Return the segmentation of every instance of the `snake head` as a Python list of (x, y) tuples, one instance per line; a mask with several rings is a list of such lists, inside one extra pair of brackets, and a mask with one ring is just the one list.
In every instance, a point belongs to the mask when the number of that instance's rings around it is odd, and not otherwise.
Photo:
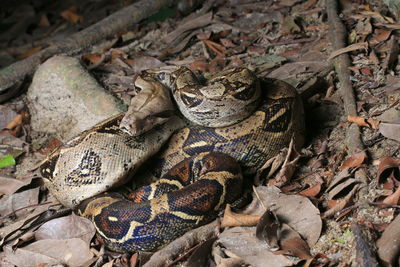
[(130, 106), (120, 124), (120, 129), (132, 136), (138, 136), (152, 129), (156, 125), (164, 124), (174, 113), (175, 108), (170, 97), (169, 90), (156, 80), (148, 77), (144, 78), (139, 77), (135, 82), (135, 86), (139, 87), (140, 91), (136, 96), (132, 98)]

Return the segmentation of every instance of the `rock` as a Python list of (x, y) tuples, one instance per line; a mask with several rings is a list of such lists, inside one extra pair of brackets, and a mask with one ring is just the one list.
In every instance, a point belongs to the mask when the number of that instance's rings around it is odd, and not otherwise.
[(32, 137), (39, 143), (44, 140), (39, 140), (41, 136), (53, 136), (64, 142), (95, 125), (97, 123), (113, 115), (124, 111), (124, 107), (122, 103), (101, 87), (98, 83), (80, 63), (78, 59), (64, 56), (56, 56), (49, 59), (39, 67), (35, 74), (31, 85), (27, 93), (28, 106), (30, 110), (31, 116)]

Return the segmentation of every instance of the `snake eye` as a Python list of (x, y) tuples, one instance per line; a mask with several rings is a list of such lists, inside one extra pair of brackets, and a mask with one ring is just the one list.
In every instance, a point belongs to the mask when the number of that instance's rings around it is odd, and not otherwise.
[(160, 72), (159, 74), (158, 72), (157, 78), (162, 81), (165, 80), (166, 73), (164, 72)]

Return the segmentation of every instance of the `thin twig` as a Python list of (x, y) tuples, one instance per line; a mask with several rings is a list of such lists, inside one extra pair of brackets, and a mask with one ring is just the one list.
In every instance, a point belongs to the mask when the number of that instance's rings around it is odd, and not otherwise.
[[(338, 56), (333, 60), (337, 76), (340, 82), (340, 89), (343, 100), (345, 113), (347, 116), (352, 115), (356, 116), (357, 112), (355, 96), (350, 78), (350, 71), (348, 67), (350, 66), (350, 59), (347, 53)], [(326, 6), (329, 24), (333, 50), (338, 50), (343, 48), (346, 46), (347, 34), (346, 30), (337, 13), (338, 7), (336, 0), (326, 0)], [(359, 128), (356, 124), (351, 124), (347, 129), (345, 142), (350, 154), (352, 154), (364, 150), (364, 149)], [(363, 169), (360, 170), (355, 177), (365, 184), (368, 182), (366, 171)]]

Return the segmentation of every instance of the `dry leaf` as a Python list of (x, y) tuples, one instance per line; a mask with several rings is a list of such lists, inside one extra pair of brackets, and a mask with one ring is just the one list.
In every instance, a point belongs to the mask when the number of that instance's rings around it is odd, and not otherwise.
[(77, 13), (77, 9), (76, 6), (70, 6), (69, 8), (61, 12), (60, 15), (62, 17), (66, 20), (74, 24), (76, 24), (79, 22), (83, 22), (83, 16)]
[(32, 179), (31, 177), (24, 179), (17, 179), (9, 177), (0, 176), (0, 193), (1, 195), (5, 194), (6, 195), (10, 195), (14, 193), (19, 189), (24, 186), (30, 183)]
[(383, 42), (389, 39), (390, 36), (392, 31), (390, 30), (382, 29), (379, 28), (375, 29), (375, 30), (371, 40), (373, 44), (374, 43), (375, 44)]
[(49, 221), (44, 224), (36, 231), (35, 236), (37, 240), (52, 239), (62, 239), (79, 238), (89, 245), (91, 240), (95, 233), (95, 229), (91, 221), (85, 218), (78, 216), (72, 213), (71, 215), (64, 217), (54, 219)]
[(17, 57), (19, 60), (27, 58), (34, 54), (35, 54), (40, 51), (41, 51), (43, 47), (41, 46), (36, 46), (38, 47), (34, 47), (29, 49), (25, 52)]
[(103, 56), (101, 54), (97, 53), (89, 53), (91, 54), (86, 54), (82, 55), (82, 59), (87, 61), (91, 63), (92, 64), (98, 64), (103, 58)]
[(39, 24), (38, 25), (42, 27), (49, 27), (50, 25), (50, 23), (46, 14), (42, 14), (40, 18)]
[(400, 158), (388, 157), (384, 157), (386, 158), (381, 159), (377, 172), (377, 178), (379, 183), (385, 183), (388, 178), (392, 176), (396, 180), (400, 181), (399, 169), (400, 163)]
[[(305, 238), (310, 246), (313, 246), (318, 239), (322, 228), (322, 223), (319, 211), (307, 197), (296, 195), (288, 195), (284, 194), (276, 187), (259, 186), (255, 190), (260, 200), (254, 199), (252, 203), (247, 206), (243, 213), (257, 215), (262, 215), (265, 211), (265, 207), (271, 207), (278, 218), (285, 218), (284, 222), (288, 224)], [(262, 200), (263, 205), (259, 204)]]
[(360, 43), (352, 44), (346, 47), (333, 51), (329, 57), (328, 60), (330, 60), (334, 58), (339, 55), (349, 52), (361, 49), (365, 50), (367, 53), (368, 49), (368, 44), (367, 42), (364, 42)]
[(260, 216), (256, 215), (248, 215), (235, 213), (231, 211), (230, 205), (226, 205), (223, 218), (222, 217), (221, 227), (225, 227), (242, 226), (256, 226), (260, 219)]
[(275, 213), (269, 209), (261, 216), (261, 218), (256, 227), (256, 237), (261, 240), (263, 240), (268, 244), (271, 251), (273, 251), (279, 249), (279, 238), (281, 225)]
[(285, 184), (290, 180), (294, 173), (296, 169), (296, 166), (297, 162), (300, 158), (300, 154), (294, 149), (293, 144), (293, 139), (292, 139), (289, 145), (287, 155), (281, 169), (277, 175), (276, 176), (276, 177), (268, 181), (268, 185), (271, 186), (275, 186), (280, 187)]
[(166, 64), (154, 57), (148, 56), (141, 56), (133, 58), (133, 62), (128, 64), (131, 66), (131, 67), (134, 73), (139, 73), (144, 70), (154, 68), (165, 66)]
[(397, 266), (399, 256), (400, 246), (400, 215), (398, 215), (390, 224), (386, 229), (378, 240), (376, 244), (378, 249), (378, 254), (381, 260), (390, 266)]
[(351, 157), (347, 158), (339, 168), (341, 170), (349, 169), (350, 168), (359, 167), (363, 164), (367, 157), (365, 151), (362, 151), (352, 155)]
[(392, 122), (381, 122), (379, 126), (379, 131), (382, 135), (386, 137), (397, 141), (400, 142), (400, 123), (399, 121), (396, 121)]
[(4, 216), (12, 214), (15, 212), (16, 217), (20, 217), (28, 213), (32, 208), (31, 206), (38, 204), (39, 188), (32, 188), (34, 189), (27, 190), (17, 193), (10, 195), (3, 196), (0, 200), (0, 212), (1, 216)]
[(236, 255), (236, 258), (240, 258), (252, 267), (279, 267), (292, 266), (298, 262), (294, 259), (290, 259), (282, 255), (276, 255), (268, 249), (268, 245), (263, 241), (256, 238), (255, 233), (255, 227), (232, 227), (224, 230), (219, 236), (217, 243), (221, 244), (226, 250)]
[(203, 60), (195, 60), (197, 61), (193, 61), (189, 66), (190, 69), (195, 71), (196, 70), (204, 72), (208, 70), (209, 65), (207, 61)]
[(382, 202), (382, 203), (392, 205), (397, 205), (399, 201), (400, 195), (400, 185), (395, 192), (389, 196), (385, 198)]
[(348, 122), (354, 123), (361, 127), (361, 126), (366, 127), (373, 129), (378, 129), (380, 124), (380, 121), (376, 119), (372, 118), (368, 119), (361, 117), (352, 115), (348, 115), (348, 119), (347, 117)]
[(0, 130), (4, 129), (7, 124), (17, 116), (17, 113), (7, 106), (1, 106), (0, 104)]
[(303, 190), (298, 193), (299, 194), (303, 196), (309, 197), (313, 197), (317, 196), (320, 192), (321, 188), (321, 183), (317, 183), (309, 188)]
[(286, 224), (282, 224), (282, 228), (280, 232), (280, 245), (282, 252), (286, 255), (296, 256), (297, 257), (301, 259), (308, 259), (312, 258), (308, 244), (304, 241), (298, 233), (288, 225)]
[(37, 241), (25, 247), (14, 250), (9, 246), (3, 247), (8, 261), (20, 267), (25, 267), (38, 266), (50, 264), (52, 265), (59, 264), (65, 264), (68, 266), (80, 266), (93, 257), (93, 253), (91, 252), (89, 247), (85, 242), (78, 238), (72, 238), (74, 239), (56, 240), (49, 239)]

